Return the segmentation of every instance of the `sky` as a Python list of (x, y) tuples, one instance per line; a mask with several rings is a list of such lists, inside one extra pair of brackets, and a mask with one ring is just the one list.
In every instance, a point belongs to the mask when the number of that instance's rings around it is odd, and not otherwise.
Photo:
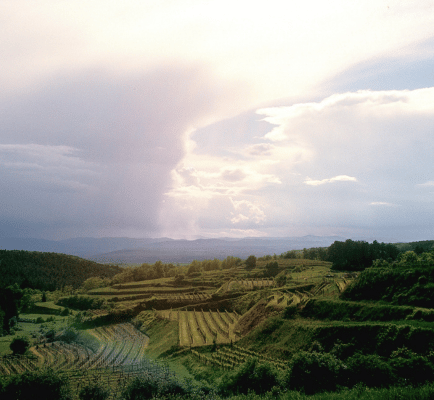
[(0, 13), (0, 237), (27, 237), (59, 240), (74, 237), (165, 237), (191, 239), (199, 237), (267, 237), (328, 235), (396, 242), (434, 239), (434, 9), (433, 1), (269, 1), (74, 0), (1, 0)]

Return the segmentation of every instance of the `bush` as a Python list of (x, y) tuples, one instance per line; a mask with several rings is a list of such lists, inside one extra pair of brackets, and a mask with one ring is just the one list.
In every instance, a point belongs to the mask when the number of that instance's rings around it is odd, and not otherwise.
[(265, 266), (265, 268), (264, 275), (268, 277), (273, 277), (277, 275), (279, 271), (279, 266), (277, 261), (272, 261), (274, 262), (267, 263)]
[(298, 314), (298, 310), (297, 306), (290, 306), (286, 307), (283, 314), (283, 318), (286, 319), (291, 319), (295, 318)]
[(434, 367), (429, 357), (424, 357), (419, 355), (404, 347), (392, 353), (389, 363), (397, 377), (406, 383), (410, 382), (411, 384), (418, 385), (426, 382), (432, 380), (434, 369)]
[(11, 349), (14, 355), (20, 354), (21, 355), (25, 353), (30, 346), (30, 343), (28, 339), (23, 337), (17, 337), (19, 338), (14, 338), (10, 345), (10, 349)]
[(312, 352), (301, 352), (296, 354), (292, 359), (290, 363), (290, 368), (286, 380), (286, 384), (290, 389), (297, 390), (304, 390), (306, 394), (312, 394), (324, 391), (332, 391), (336, 390), (338, 384), (343, 386), (342, 374), (345, 369), (345, 365), (338, 359), (334, 355), (326, 353), (321, 353), (314, 351)]
[(254, 269), (256, 266), (256, 260), (257, 262), (256, 256), (252, 255), (251, 255), (245, 260), (246, 269)]
[(182, 274), (176, 274), (176, 275), (173, 281), (175, 286), (178, 286), (183, 284), (185, 279), (185, 276)]
[(73, 296), (65, 297), (58, 300), (56, 304), (61, 306), (75, 309), (84, 311), (90, 309), (99, 309), (104, 308), (105, 304), (105, 300), (100, 298), (94, 298), (90, 296), (81, 296), (75, 295)]
[(353, 385), (358, 383), (362, 383), (369, 387), (387, 387), (394, 382), (393, 370), (389, 364), (382, 360), (380, 356), (374, 354), (364, 355), (360, 353), (348, 358), (347, 362), (349, 382)]
[(70, 313), (70, 309), (67, 307), (63, 309), (60, 314), (62, 316), (68, 316)]
[(78, 332), (75, 328), (71, 327), (70, 327), (61, 332), (61, 333), (58, 339), (64, 342), (69, 344), (77, 341), (78, 336)]
[(287, 279), (286, 275), (282, 274), (283, 275), (280, 275), (275, 278), (275, 282), (278, 287), (281, 287), (285, 285), (287, 281)]
[(267, 363), (259, 363), (257, 358), (250, 358), (233, 372), (224, 375), (220, 383), (219, 388), (222, 393), (227, 395), (234, 394), (247, 393), (251, 390), (257, 393), (264, 393), (270, 391), (273, 387), (278, 385), (278, 375), (274, 367)]
[(79, 399), (82, 400), (104, 400), (108, 398), (110, 394), (110, 392), (105, 388), (104, 388), (98, 384), (94, 383), (84, 387), (80, 392), (79, 395)]
[(66, 378), (56, 374), (51, 370), (40, 372), (26, 372), (21, 375), (15, 375), (5, 383), (2, 395), (2, 400), (10, 400), (14, 399), (25, 400), (33, 400), (37, 398), (47, 400), (69, 400), (72, 398)]
[(141, 400), (154, 398), (158, 396), (171, 395), (184, 395), (186, 391), (179, 381), (169, 375), (164, 378), (156, 376), (147, 375), (136, 378), (127, 386), (122, 395), (122, 399), (127, 400)]

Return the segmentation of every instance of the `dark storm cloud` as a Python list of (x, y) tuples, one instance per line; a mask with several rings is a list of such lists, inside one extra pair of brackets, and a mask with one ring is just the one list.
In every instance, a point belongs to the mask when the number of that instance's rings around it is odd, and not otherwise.
[[(76, 76), (59, 76), (41, 85), (38, 91), (17, 97), (0, 99), (0, 181), (4, 189), (0, 195), (1, 205), (0, 218), (6, 218), (12, 227), (15, 219), (26, 220), (35, 227), (44, 222), (54, 225), (56, 220), (67, 229), (70, 225), (72, 235), (81, 233), (81, 229), (95, 233), (134, 229), (152, 233), (157, 232), (158, 212), (162, 195), (170, 186), (170, 172), (182, 158), (186, 139), (185, 132), (212, 109), (215, 97), (205, 83), (204, 75), (193, 69), (167, 69), (129, 78), (96, 70)], [(39, 232), (34, 231), (29, 236), (38, 236)]]

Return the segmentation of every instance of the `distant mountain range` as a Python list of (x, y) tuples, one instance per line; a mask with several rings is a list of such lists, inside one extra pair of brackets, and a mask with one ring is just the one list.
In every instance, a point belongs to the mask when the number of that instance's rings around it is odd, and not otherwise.
[(251, 237), (239, 239), (229, 238), (186, 240), (176, 240), (168, 238), (146, 238), (142, 239), (126, 238), (76, 238), (57, 241), (26, 238), (0, 238), (0, 249), (9, 250), (22, 250), (60, 253), (73, 255), (102, 262), (131, 263), (153, 263), (158, 260), (165, 262), (180, 263), (190, 262), (195, 259), (199, 260), (219, 258), (223, 259), (230, 255), (244, 259), (252, 254), (258, 256), (278, 254), (291, 250), (315, 247), (329, 247), (335, 240), (343, 241), (347, 239), (339, 236), (315, 236), (309, 235), (301, 237), (277, 237), (271, 238), (265, 237), (255, 238)]

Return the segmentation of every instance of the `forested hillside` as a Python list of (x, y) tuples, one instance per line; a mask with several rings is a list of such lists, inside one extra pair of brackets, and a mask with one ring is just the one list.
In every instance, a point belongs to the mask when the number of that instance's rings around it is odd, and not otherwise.
[(123, 270), (118, 266), (101, 264), (74, 256), (55, 253), (32, 252), (17, 250), (0, 250), (0, 266), (1, 286), (5, 287), (17, 283), (22, 289), (26, 287), (43, 290), (54, 290), (68, 285), (78, 288), (87, 279), (91, 277), (111, 278)]
[(423, 253), (419, 255), (412, 251), (408, 251), (400, 254), (395, 262), (389, 262), (382, 260), (378, 260), (374, 262), (372, 267), (365, 270), (361, 273), (359, 277), (342, 295), (343, 298), (350, 300), (380, 300), (392, 303), (398, 305), (407, 305), (430, 308), (434, 308), (434, 300), (432, 295), (434, 286), (434, 253)]
[(420, 254), (423, 252), (428, 252), (434, 249), (434, 240), (426, 240), (424, 241), (420, 241), (405, 243), (395, 243), (396, 247), (402, 252), (411, 251), (417, 252), (415, 253)]

